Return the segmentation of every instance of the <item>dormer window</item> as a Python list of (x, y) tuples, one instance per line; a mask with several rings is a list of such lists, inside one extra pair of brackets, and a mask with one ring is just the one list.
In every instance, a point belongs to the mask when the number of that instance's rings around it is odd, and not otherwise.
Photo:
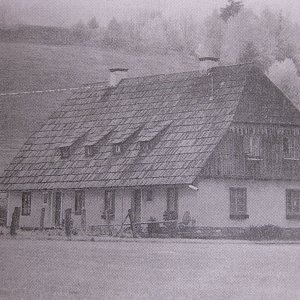
[(64, 141), (59, 147), (60, 157), (63, 159), (69, 158), (76, 148), (77, 147), (78, 147), (82, 140), (85, 138), (86, 134), (81, 132), (75, 131), (72, 136), (70, 136), (66, 137)]
[(89, 146), (85, 146), (85, 155), (86, 157), (90, 157), (94, 155), (95, 154), (95, 150), (93, 145), (87, 145)]
[(114, 150), (114, 154), (121, 154), (122, 152), (122, 144), (115, 144), (114, 147), (113, 152)]
[(60, 150), (60, 155), (62, 159), (65, 159), (70, 157), (70, 147), (68, 146), (64, 147), (61, 147)]

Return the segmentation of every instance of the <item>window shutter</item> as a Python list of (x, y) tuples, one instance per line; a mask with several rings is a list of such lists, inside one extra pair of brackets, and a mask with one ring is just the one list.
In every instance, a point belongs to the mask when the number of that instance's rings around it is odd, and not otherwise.
[(174, 194), (175, 198), (174, 201), (175, 201), (174, 205), (174, 209), (177, 214), (178, 210), (178, 192), (177, 188), (174, 188)]
[(105, 191), (104, 207), (105, 212), (109, 207), (109, 203), (108, 200), (109, 202), (108, 195), (108, 191)]
[(233, 194), (233, 190), (231, 188), (230, 190), (230, 214), (232, 215), (236, 213), (235, 209), (236, 205), (236, 202)]
[(111, 207), (112, 213), (114, 216), (115, 212), (115, 191), (112, 191), (111, 194)]
[(248, 218), (247, 211), (247, 189), (245, 188), (230, 188), (230, 217), (237, 219), (238, 218)]
[(243, 139), (243, 143), (244, 153), (249, 154), (250, 152), (250, 137), (248, 136), (244, 136)]

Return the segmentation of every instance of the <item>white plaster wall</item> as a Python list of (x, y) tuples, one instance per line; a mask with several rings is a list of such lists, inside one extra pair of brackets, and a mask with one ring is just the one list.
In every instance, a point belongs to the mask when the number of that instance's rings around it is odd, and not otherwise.
[[(47, 205), (44, 205), (43, 202), (42, 193), (39, 191), (34, 191), (33, 193), (32, 191), (31, 206), (31, 214), (28, 216), (22, 216), (22, 212), (20, 218), (20, 227), (40, 227), (40, 222), (41, 210), (44, 206), (45, 207), (47, 211)], [(11, 223), (12, 215), (15, 207), (22, 207), (22, 192), (10, 192), (9, 194), (8, 211), (8, 224), (10, 227)], [(45, 217), (47, 213), (46, 211), (45, 215)]]
[(146, 222), (149, 221), (150, 217), (156, 218), (157, 221), (163, 221), (163, 214), (167, 208), (167, 188), (163, 187), (157, 187), (152, 189), (152, 201), (146, 201), (146, 199), (143, 199), (142, 204), (142, 221)]
[[(294, 182), (257, 181), (219, 180), (207, 179), (202, 181), (198, 185), (199, 191), (192, 190), (187, 186), (178, 187), (178, 197), (179, 219), (180, 222), (185, 211), (190, 211), (192, 217), (196, 219), (196, 226), (230, 227), (244, 227), (252, 225), (260, 225), (271, 224), (283, 227), (300, 227), (300, 220), (286, 220), (286, 189), (300, 189), (300, 183)], [(104, 189), (87, 189), (85, 192), (85, 204), (86, 210), (87, 226), (106, 224), (106, 220), (100, 219), (104, 209)], [(159, 222), (163, 220), (163, 214), (166, 209), (167, 187), (153, 187), (153, 201), (142, 200), (142, 222), (148, 221), (152, 217), (156, 218)], [(247, 188), (247, 206), (249, 219), (243, 220), (231, 220), (229, 217), (229, 187), (243, 187)], [(32, 191), (31, 216), (21, 216), (20, 223), (20, 227), (39, 227), (40, 223), (41, 207), (46, 207), (45, 222), (45, 227), (50, 227), (50, 206), (43, 203), (42, 191)], [(113, 223), (117, 224), (121, 224), (127, 214), (128, 210), (131, 206), (131, 201), (133, 193), (133, 188), (120, 189), (115, 189), (115, 219)], [(21, 207), (22, 197), (22, 192), (9, 192), (8, 225), (11, 223), (11, 217), (14, 207), (18, 206)], [(75, 190), (67, 190), (63, 192), (63, 204), (62, 213), (69, 207), (74, 213), (75, 207)], [(81, 224), (81, 216), (73, 214), (74, 226), (79, 228)]]
[[(186, 187), (182, 188), (179, 198), (179, 211), (181, 219), (184, 211), (189, 210), (191, 214), (197, 221), (197, 226), (230, 227), (241, 227), (271, 224), (283, 227), (300, 227), (300, 220), (286, 220), (286, 189), (300, 189), (300, 182), (259, 181), (215, 180), (209, 179), (201, 181), (198, 185), (199, 191), (194, 191)], [(229, 202), (229, 187), (243, 187), (247, 188), (247, 212), (249, 215), (249, 219), (243, 220), (231, 220), (229, 216), (230, 215)]]

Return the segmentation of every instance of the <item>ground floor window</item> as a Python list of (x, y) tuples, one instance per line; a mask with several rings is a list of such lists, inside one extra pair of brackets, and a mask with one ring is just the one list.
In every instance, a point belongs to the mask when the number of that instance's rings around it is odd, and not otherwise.
[(29, 216), (31, 212), (31, 192), (23, 192), (22, 195), (22, 215), (25, 216)]
[(145, 199), (147, 201), (153, 201), (153, 193), (151, 189), (144, 189), (143, 192), (143, 199)]
[(245, 188), (230, 188), (230, 218), (233, 219), (245, 219), (249, 217), (247, 214), (247, 189)]
[(43, 203), (46, 204), (50, 204), (51, 202), (52, 196), (52, 192), (50, 191), (46, 191), (44, 192), (43, 193)]
[(297, 218), (295, 219), (300, 219), (300, 190), (287, 190), (286, 193), (286, 215), (288, 219)]
[(111, 221), (112, 220), (113, 220), (115, 216), (115, 191), (113, 190), (108, 190), (106, 191), (105, 192), (104, 211), (104, 215), (103, 215), (105, 219), (109, 216)]
[(77, 190), (79, 191), (75, 191), (75, 214), (80, 215), (82, 212), (82, 210), (85, 206), (85, 194), (83, 190)]
[(178, 192), (176, 187), (172, 187), (167, 189), (167, 210), (166, 210), (164, 218), (167, 219), (177, 219), (178, 217)]

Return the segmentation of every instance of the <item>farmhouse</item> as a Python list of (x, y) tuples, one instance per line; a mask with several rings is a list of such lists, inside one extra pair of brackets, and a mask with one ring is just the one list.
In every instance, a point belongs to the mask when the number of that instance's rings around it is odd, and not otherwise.
[(39, 227), (42, 208), (45, 214), (45, 227), (62, 226), (66, 209), (71, 209), (75, 226), (79, 226), (84, 212), (87, 226), (106, 225), (109, 217), (111, 224), (121, 224), (131, 207), (135, 222), (147, 222), (151, 217), (161, 221), (167, 213), (180, 221), (187, 210), (195, 220), (198, 226), (239, 228), (254, 225), (272, 224), (287, 228), (300, 228), (300, 113), (291, 102), (260, 70), (251, 64), (213, 67), (204, 72), (196, 71), (166, 75), (159, 75), (127, 79), (125, 69), (112, 69), (110, 83), (96, 83), (73, 94), (60, 109), (53, 114), (42, 128), (30, 137), (10, 164), (2, 179), (1, 189), (8, 193), (8, 221), (15, 207), (21, 207), (20, 227)]

